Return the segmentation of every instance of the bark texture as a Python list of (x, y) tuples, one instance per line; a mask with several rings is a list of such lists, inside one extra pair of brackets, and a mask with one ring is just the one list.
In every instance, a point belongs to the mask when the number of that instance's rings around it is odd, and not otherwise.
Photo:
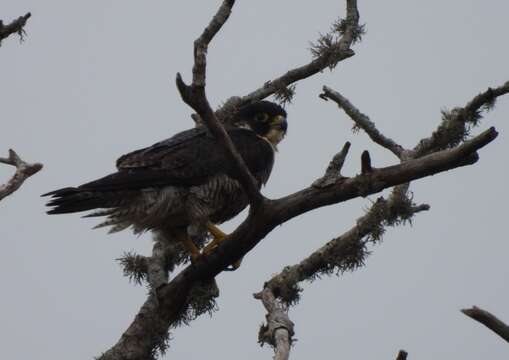
[[(208, 256), (200, 258), (169, 280), (164, 273), (174, 268), (168, 264), (167, 250), (156, 243), (151, 257), (126, 256), (122, 261), (127, 274), (139, 274), (135, 279), (148, 281), (151, 287), (151, 294), (129, 327), (114, 346), (99, 359), (152, 359), (158, 350), (165, 350), (168, 331), (213, 308), (217, 290), (213, 278), (230, 265), (243, 257), (279, 225), (304, 213), (322, 207), (377, 193), (388, 188), (393, 188), (389, 198), (380, 197), (349, 231), (329, 242), (296, 265), (285, 267), (282, 272), (266, 282), (262, 291), (256, 295), (263, 303), (267, 311), (267, 324), (261, 334), (262, 340), (274, 346), (276, 359), (288, 359), (293, 333), (293, 325), (287, 315), (288, 306), (297, 302), (300, 292), (298, 283), (325, 274), (351, 270), (363, 264), (368, 242), (379, 242), (386, 226), (394, 226), (410, 221), (413, 215), (421, 211), (429, 210), (429, 205), (413, 203), (409, 190), (411, 181), (476, 163), (479, 158), (478, 151), (498, 137), (496, 130), (491, 128), (468, 140), (466, 134), (471, 127), (477, 124), (483, 110), (498, 97), (509, 92), (508, 83), (499, 88), (491, 89), (477, 96), (463, 108), (457, 108), (444, 114), (442, 123), (431, 136), (422, 140), (412, 149), (406, 149), (377, 129), (375, 123), (342, 95), (330, 88), (324, 87), (321, 97), (335, 102), (354, 122), (357, 128), (365, 131), (375, 143), (392, 152), (399, 160), (398, 164), (382, 168), (375, 167), (367, 150), (360, 158), (362, 172), (347, 178), (341, 171), (350, 147), (349, 143), (332, 159), (324, 175), (307, 188), (279, 199), (267, 199), (260, 193), (252, 176), (222, 126), (239, 106), (277, 94), (282, 100), (290, 100), (296, 82), (318, 73), (327, 68), (333, 69), (342, 61), (354, 55), (352, 45), (359, 41), (363, 33), (356, 0), (346, 0), (346, 18), (334, 23), (330, 32), (320, 37), (312, 47), (313, 59), (307, 64), (291, 70), (244, 96), (231, 97), (220, 109), (213, 111), (206, 97), (206, 56), (209, 45), (230, 16), (235, 0), (224, 0), (208, 25), (194, 43), (193, 79), (189, 86), (178, 73), (176, 83), (183, 101), (195, 111), (194, 120), (208, 128), (217, 141), (227, 152), (236, 169), (235, 174), (250, 200), (250, 211), (245, 221), (240, 225)], [(406, 353), (400, 352), (401, 358), (406, 358)]]
[(0, 163), (2, 163), (16, 167), (16, 171), (12, 178), (5, 184), (0, 186), (0, 201), (7, 196), (18, 190), (21, 186), (28, 178), (36, 173), (42, 169), (43, 165), (39, 163), (30, 164), (22, 160), (14, 150), (9, 149), (9, 156), (6, 158), (0, 158)]

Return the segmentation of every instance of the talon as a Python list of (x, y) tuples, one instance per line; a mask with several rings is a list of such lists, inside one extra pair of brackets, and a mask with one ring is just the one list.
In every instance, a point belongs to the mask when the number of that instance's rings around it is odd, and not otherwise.
[(203, 250), (202, 252), (205, 256), (206, 255), (210, 254), (215, 248), (228, 237), (228, 235), (222, 231), (216, 226), (210, 222), (207, 223), (207, 228), (210, 234), (212, 235), (213, 239)]
[[(213, 252), (229, 235), (225, 233), (216, 226), (210, 222), (207, 223), (207, 228), (213, 239), (202, 251), (202, 254), (206, 256)], [(234, 271), (239, 268), (242, 261), (242, 259), (239, 259), (229, 266), (225, 271)]]

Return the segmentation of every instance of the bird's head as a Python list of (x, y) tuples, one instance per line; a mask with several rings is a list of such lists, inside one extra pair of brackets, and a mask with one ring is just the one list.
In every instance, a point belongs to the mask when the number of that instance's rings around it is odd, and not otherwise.
[(242, 107), (235, 116), (235, 122), (237, 126), (249, 128), (268, 141), (275, 147), (284, 137), (286, 133), (288, 124), (286, 119), (287, 113), (282, 107), (274, 103), (267, 101), (259, 101)]

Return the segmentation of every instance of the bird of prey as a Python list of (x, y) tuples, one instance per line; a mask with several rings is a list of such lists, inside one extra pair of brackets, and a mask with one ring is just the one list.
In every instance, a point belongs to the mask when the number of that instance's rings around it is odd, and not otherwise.
[[(232, 166), (223, 150), (204, 126), (177, 133), (172, 137), (146, 148), (134, 151), (120, 157), (116, 162), (117, 172), (76, 187), (62, 188), (43, 195), (52, 197), (47, 205), (53, 208), (47, 214), (60, 214), (96, 210), (87, 216), (105, 216), (106, 220), (96, 227), (111, 226), (110, 233), (131, 227), (136, 234), (150, 230), (162, 235), (163, 239), (182, 243), (193, 260), (200, 255), (197, 243), (208, 231), (214, 240), (203, 251), (207, 253), (214, 249), (226, 236), (216, 225), (233, 218), (248, 205), (248, 199), (239, 183), (232, 176)], [(268, 101), (259, 101), (241, 108), (233, 117), (234, 126), (226, 127), (227, 133), (260, 187), (266, 183), (271, 172), (278, 143), (283, 139), (287, 130), (286, 112), (281, 106)]]

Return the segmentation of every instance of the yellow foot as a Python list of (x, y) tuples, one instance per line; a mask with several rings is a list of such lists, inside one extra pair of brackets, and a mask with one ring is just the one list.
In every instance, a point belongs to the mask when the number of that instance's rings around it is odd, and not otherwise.
[[(212, 235), (213, 239), (202, 251), (202, 254), (206, 256), (213, 252), (228, 236), (227, 234), (222, 231), (216, 226), (210, 222), (207, 223), (207, 228), (210, 234)], [(229, 271), (233, 271), (239, 268), (243, 259), (239, 259), (232, 264), (227, 270)]]
[(207, 228), (210, 234), (212, 235), (213, 239), (203, 250), (202, 252), (205, 256), (206, 255), (210, 254), (215, 248), (228, 237), (228, 235), (222, 231), (216, 226), (210, 222), (207, 223)]

